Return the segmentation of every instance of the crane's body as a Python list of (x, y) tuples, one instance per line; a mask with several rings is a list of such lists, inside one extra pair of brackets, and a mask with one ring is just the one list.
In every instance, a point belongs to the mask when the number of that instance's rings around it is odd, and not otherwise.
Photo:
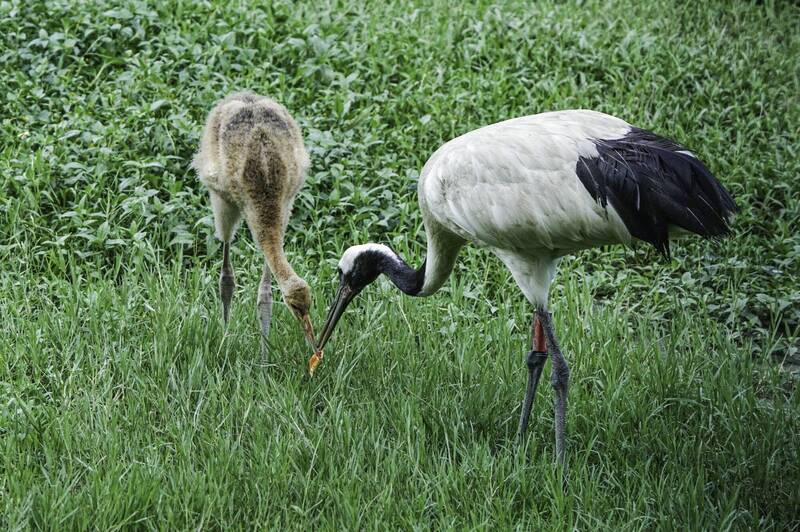
[(422, 170), (419, 185), (419, 202), (424, 216), (465, 239), (492, 249), (514, 251), (538, 257), (544, 254), (556, 257), (603, 242), (607, 243), (630, 242), (630, 236), (616, 212), (608, 212), (592, 198), (575, 174), (575, 161), (581, 156), (597, 155), (592, 138), (617, 138), (624, 135), (627, 125), (621, 120), (589, 110), (548, 113), (514, 119), (478, 129), (447, 142), (432, 155)]
[(235, 285), (229, 254), (230, 244), (243, 214), (254, 238), (266, 257), (257, 302), (262, 332), (262, 355), (266, 361), (266, 340), (272, 316), (271, 275), (275, 276), (285, 301), (297, 319), (301, 321), (308, 341), (314, 345), (313, 332), (308, 314), (311, 303), (310, 291), (306, 282), (297, 275), (285, 256), (283, 242), (294, 199), (304, 181), (309, 161), (299, 127), (286, 109), (271, 99), (249, 92), (240, 92), (231, 95), (217, 103), (209, 114), (198, 151), (192, 162), (202, 183), (208, 188), (213, 211), (217, 237), (223, 242), (223, 265), (220, 277), (220, 292), (223, 320), (228, 321), (230, 303)]
[(556, 393), (556, 449), (559, 459), (564, 460), (566, 402), (569, 368), (559, 349), (548, 311), (548, 292), (560, 257), (582, 249), (614, 243), (627, 244), (636, 239), (649, 242), (668, 256), (670, 233), (689, 231), (711, 238), (728, 233), (728, 220), (737, 207), (727, 192), (692, 153), (670, 140), (632, 126), (615, 117), (592, 111), (575, 110), (546, 113), (513, 119), (474, 130), (444, 144), (427, 161), (419, 178), (418, 195), (427, 237), (427, 256), (421, 268), (411, 268), (391, 248), (377, 243), (347, 248), (339, 262), (340, 286), (319, 340), (322, 350), (346, 306), (361, 289), (383, 273), (408, 295), (425, 296), (435, 293), (449, 277), (461, 246), (469, 242), (489, 249), (504, 262), (534, 309), (532, 350), (527, 355), (529, 379), (520, 419), (520, 435), (525, 431), (538, 382), (547, 353), (552, 357), (553, 370), (551, 381)]
[[(581, 161), (601, 158), (597, 142), (619, 141), (638, 129), (615, 117), (592, 111), (577, 110), (546, 113), (508, 120), (469, 132), (444, 144), (428, 160), (421, 173), (418, 189), (419, 203), (433, 253), (428, 253), (428, 261), (432, 262), (420, 295), (427, 295), (439, 288), (449, 273), (446, 268), (438, 269), (438, 261), (432, 261), (431, 257), (450, 256), (458, 239), (491, 249), (509, 268), (529, 301), (536, 305), (547, 305), (547, 292), (558, 258), (586, 248), (610, 244), (630, 244), (635, 238), (613, 205), (604, 204), (596, 199), (579, 177), (577, 169)], [(719, 226), (717, 210), (698, 213), (699, 217), (713, 217), (713, 227)], [(677, 231), (681, 220), (666, 220), (667, 230)], [(699, 163), (687, 150), (677, 155), (695, 164)], [(648, 204), (645, 209), (660, 209), (660, 205)], [(637, 186), (633, 175), (629, 177), (632, 186)], [(720, 209), (729, 209), (731, 205), (724, 203)]]
[[(243, 209), (254, 218), (258, 217), (255, 208), (258, 199), (274, 204), (274, 212), (269, 212), (269, 219), (285, 230), (295, 196), (304, 182), (309, 160), (299, 128), (285, 107), (268, 98), (251, 93), (234, 93), (215, 105), (208, 117), (201, 141), (201, 146), (193, 162), (202, 183), (215, 195), (236, 206), (237, 223)], [(217, 233), (227, 233), (234, 224), (228, 223), (225, 217), (215, 218)]]

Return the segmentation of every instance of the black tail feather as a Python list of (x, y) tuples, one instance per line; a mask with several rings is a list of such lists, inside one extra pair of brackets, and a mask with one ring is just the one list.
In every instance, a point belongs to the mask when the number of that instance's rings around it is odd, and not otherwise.
[(702, 162), (677, 143), (644, 130), (633, 128), (624, 138), (609, 140), (595, 140), (598, 157), (580, 157), (576, 167), (576, 173), (587, 190), (604, 208), (610, 203), (625, 224), (632, 236), (650, 243), (666, 256), (669, 256), (669, 227), (676, 226), (707, 238), (724, 236), (730, 232), (729, 219), (738, 209), (733, 199)]

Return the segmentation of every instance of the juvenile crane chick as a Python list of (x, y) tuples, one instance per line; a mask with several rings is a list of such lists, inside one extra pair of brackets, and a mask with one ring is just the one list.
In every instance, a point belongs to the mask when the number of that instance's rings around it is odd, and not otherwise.
[(315, 345), (313, 330), (309, 316), (312, 300), (308, 284), (297, 275), (285, 257), (283, 241), (294, 198), (304, 181), (304, 174), (309, 162), (299, 127), (285, 108), (271, 99), (249, 92), (234, 93), (217, 103), (208, 116), (200, 146), (192, 164), (203, 184), (208, 188), (215, 221), (216, 235), (223, 243), (223, 263), (219, 283), (223, 320), (227, 323), (235, 282), (230, 260), (230, 244), (243, 213), (254, 238), (266, 257), (258, 294), (257, 306), (262, 332), (261, 344), (262, 358), (267, 361), (267, 337), (272, 315), (271, 273), (275, 275), (285, 302), (300, 323), (310, 344)]

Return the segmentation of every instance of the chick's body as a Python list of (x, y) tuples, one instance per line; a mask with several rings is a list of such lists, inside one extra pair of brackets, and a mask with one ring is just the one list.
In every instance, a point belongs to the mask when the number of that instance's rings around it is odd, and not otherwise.
[(231, 295), (235, 285), (229, 259), (229, 245), (243, 214), (255, 240), (264, 253), (266, 260), (260, 288), (258, 304), (263, 336), (267, 335), (271, 318), (270, 274), (274, 274), (285, 301), (295, 315), (303, 324), (307, 336), (313, 338), (308, 317), (311, 300), (309, 286), (295, 272), (285, 257), (283, 242), (294, 199), (304, 181), (309, 160), (299, 127), (285, 107), (270, 99), (250, 92), (234, 93), (217, 103), (208, 116), (199, 150), (192, 161), (201, 181), (208, 188), (214, 214), (216, 234), (223, 242), (223, 267), (220, 279), (220, 292), (223, 305), (223, 318), (227, 321)]

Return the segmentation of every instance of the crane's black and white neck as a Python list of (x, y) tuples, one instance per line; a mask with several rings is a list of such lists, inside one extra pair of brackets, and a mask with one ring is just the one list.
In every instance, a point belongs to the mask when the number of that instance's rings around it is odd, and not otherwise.
[(457, 243), (447, 247), (435, 239), (429, 239), (428, 255), (419, 268), (415, 268), (406, 263), (396, 252), (386, 245), (373, 243), (351, 246), (343, 254), (338, 265), (338, 270), (343, 280), (355, 289), (359, 290), (372, 282), (381, 274), (386, 275), (403, 293), (413, 296), (426, 296), (435, 292), (446, 280), (450, 273), (461, 244)]
[(736, 208), (732, 197), (693, 153), (675, 142), (605, 114), (583, 110), (545, 113), (508, 120), (472, 131), (443, 144), (425, 163), (418, 184), (419, 203), (427, 235), (427, 254), (420, 268), (413, 268), (388, 246), (373, 244), (349, 247), (339, 262), (339, 288), (320, 337), (319, 349), (324, 347), (345, 308), (357, 293), (384, 273), (403, 293), (423, 297), (435, 293), (448, 278), (460, 249), (467, 241), (490, 250), (506, 265), (529, 302), (534, 306), (534, 345), (528, 356), (529, 380), (520, 420), (520, 434), (525, 430), (546, 350), (553, 360), (552, 383), (556, 391), (556, 449), (559, 459), (564, 461), (566, 398), (569, 369), (560, 351), (547, 313), (549, 288), (561, 257), (587, 248), (639, 240), (650, 243), (664, 255), (669, 256), (669, 237), (686, 231), (710, 238), (728, 234), (730, 219)]

